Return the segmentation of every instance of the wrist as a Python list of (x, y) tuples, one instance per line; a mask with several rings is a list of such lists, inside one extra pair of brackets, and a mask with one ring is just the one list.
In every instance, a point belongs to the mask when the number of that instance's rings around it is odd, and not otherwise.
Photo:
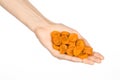
[(39, 30), (46, 29), (50, 29), (48, 28), (52, 27), (58, 23), (48, 22), (47, 20), (47, 22), (40, 24), (36, 25), (33, 29), (32, 31), (36, 34), (37, 33), (41, 31)]

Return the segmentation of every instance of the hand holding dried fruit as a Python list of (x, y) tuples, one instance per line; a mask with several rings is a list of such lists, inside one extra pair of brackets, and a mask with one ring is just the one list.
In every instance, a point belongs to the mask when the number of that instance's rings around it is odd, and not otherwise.
[(75, 33), (70, 33), (66, 31), (58, 32), (60, 31), (55, 31), (51, 32), (51, 33), (53, 48), (55, 49), (59, 51), (60, 51), (61, 54), (64, 54), (77, 57), (83, 59), (88, 58), (88, 56), (92, 56), (93, 54), (93, 50), (90, 46), (86, 46), (84, 40), (78, 38), (78, 35)]
[(103, 59), (103, 56), (97, 52), (94, 52), (93, 49), (92, 49), (87, 41), (88, 40), (86, 40), (75, 30), (69, 27), (62, 24), (54, 24), (56, 25), (48, 26), (47, 28), (47, 26), (43, 28), (37, 28), (36, 32), (35, 33), (37, 37), (44, 47), (55, 57), (59, 59), (72, 61), (75, 62), (82, 62), (88, 64), (100, 63)]
[[(3, 7), (4, 8), (10, 12), (24, 24), (32, 31), (33, 31), (40, 42), (52, 55), (60, 59), (72, 61), (77, 62), (81, 62), (89, 64), (100, 63), (103, 58), (104, 57), (100, 54), (96, 52), (93, 52), (91, 47), (86, 47), (83, 42), (85, 41), (85, 43), (89, 46), (88, 42), (75, 30), (63, 24), (57, 23), (52, 22), (47, 19), (28, 2), (29, 1), (23, 0), (22, 0), (22, 4), (18, 2), (20, 1), (18, 0), (14, 0), (15, 2), (15, 4), (12, 0), (12, 2), (9, 0), (2, 0), (2, 2), (0, 1)], [(79, 41), (78, 36), (82, 39), (84, 39)], [(52, 38), (52, 45), (51, 42), (51, 36)], [(27, 6), (30, 9), (26, 9)], [(50, 35), (51, 31), (52, 33), (50, 37)], [(30, 13), (31, 14), (26, 14), (26, 13)], [(25, 6), (23, 5), (28, 4)], [(18, 12), (19, 14), (15, 13)], [(25, 1), (25, 3), (23, 2)], [(92, 55), (94, 56), (90, 56)], [(19, 5), (20, 4), (22, 5)], [(17, 6), (18, 5), (20, 6)], [(55, 30), (57, 31), (54, 31)], [(52, 32), (53, 31), (55, 32)], [(61, 32), (62, 31), (64, 32)], [(72, 33), (69, 33), (70, 32)], [(75, 34), (76, 33), (78, 34)], [(76, 57), (73, 57), (74, 56)], [(91, 57), (88, 57), (89, 56)], [(85, 58), (87, 59), (84, 59)]]

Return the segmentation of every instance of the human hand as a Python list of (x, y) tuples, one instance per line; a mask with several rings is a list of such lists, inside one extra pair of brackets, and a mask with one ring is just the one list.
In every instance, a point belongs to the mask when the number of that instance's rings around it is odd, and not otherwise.
[[(86, 40), (75, 30), (68, 27), (62, 24), (55, 24), (47, 19), (33, 6), (28, 2), (30, 1), (24, 0), (1, 0), (0, 3), (0, 5), (8, 11), (24, 24), (32, 31), (35, 32), (36, 35), (39, 40), (43, 45), (45, 47), (50, 51), (52, 55), (60, 59), (68, 60), (77, 62), (81, 62), (90, 64), (94, 64), (95, 62), (100, 63), (103, 58), (103, 56), (96, 52), (94, 52), (94, 55), (90, 57), (89, 57), (86, 59), (81, 60), (80, 58), (69, 56), (64, 54), (60, 54), (58, 50), (53, 49), (51, 39), (51, 35), (50, 35), (52, 31), (56, 30), (61, 32), (62, 31), (67, 31), (71, 33), (74, 33), (78, 34), (79, 38), (81, 38), (85, 41), (86, 45), (90, 46)], [(51, 25), (48, 24), (53, 24)]]
[(67, 31), (71, 33), (75, 33), (79, 35), (78, 36), (79, 38), (84, 40), (86, 45), (89, 46), (90, 46), (88, 42), (75, 30), (62, 24), (52, 24), (52, 26), (42, 27), (36, 29), (35, 32), (36, 35), (39, 40), (43, 45), (43, 46), (49, 50), (51, 54), (59, 59), (67, 60), (75, 62), (82, 62), (88, 64), (100, 63), (101, 61), (102, 59), (103, 61), (103, 56), (97, 52), (94, 52), (94, 55), (89, 57), (86, 59), (81, 59), (76, 57), (70, 56), (64, 54), (60, 54), (59, 51), (58, 51), (54, 49), (53, 50), (51, 39), (51, 32), (56, 30), (57, 31), (61, 31), (59, 32), (63, 31)]

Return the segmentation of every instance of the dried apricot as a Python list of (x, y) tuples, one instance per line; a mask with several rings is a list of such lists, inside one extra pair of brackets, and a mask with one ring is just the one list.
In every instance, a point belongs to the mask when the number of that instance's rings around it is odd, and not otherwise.
[(76, 46), (73, 51), (73, 55), (76, 56), (81, 55), (79, 54), (83, 51), (83, 47), (79, 46)]
[(51, 32), (52, 39), (54, 37), (60, 37), (60, 32), (56, 31), (55, 31)]
[(61, 54), (65, 54), (67, 49), (67, 46), (65, 45), (60, 45), (60, 52)]
[(74, 33), (71, 33), (69, 36), (69, 41), (75, 42), (78, 38), (78, 35)]
[(73, 56), (73, 51), (74, 47), (68, 47), (67, 52), (66, 50), (67, 55)]
[(69, 38), (66, 36), (61, 36), (62, 45), (63, 44), (68, 44), (69, 42)]
[(73, 48), (68, 48), (66, 51), (67, 55), (73, 56)]
[(53, 48), (57, 50), (60, 50), (60, 46), (58, 46), (54, 44), (53, 43)]
[(85, 45), (84, 40), (80, 39), (79, 38), (76, 42), (76, 46), (81, 46), (85, 47)]
[(58, 45), (62, 44), (61, 43), (61, 38), (59, 37), (56, 37), (52, 38), (52, 40), (53, 44)]
[(69, 40), (68, 47), (69, 48), (74, 48), (75, 46), (75, 42), (70, 42)]
[(83, 51), (83, 53), (85, 53), (91, 56), (92, 54), (93, 56), (93, 49), (91, 47), (87, 46), (86, 46)]
[(61, 34), (61, 36), (67, 36), (67, 38), (70, 34), (70, 33), (66, 31), (62, 31)]

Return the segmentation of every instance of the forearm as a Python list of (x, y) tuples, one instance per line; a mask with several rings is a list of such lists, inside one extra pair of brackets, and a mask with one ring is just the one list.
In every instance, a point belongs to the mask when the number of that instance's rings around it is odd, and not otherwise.
[(41, 12), (40, 14), (38, 10), (37, 12), (37, 9), (32, 6), (27, 0), (1, 0), (0, 3), (2, 7), (3, 7), (18, 19), (30, 29), (34, 32), (38, 27), (42, 27), (49, 26), (51, 24), (53, 24), (43, 16), (42, 16)]

